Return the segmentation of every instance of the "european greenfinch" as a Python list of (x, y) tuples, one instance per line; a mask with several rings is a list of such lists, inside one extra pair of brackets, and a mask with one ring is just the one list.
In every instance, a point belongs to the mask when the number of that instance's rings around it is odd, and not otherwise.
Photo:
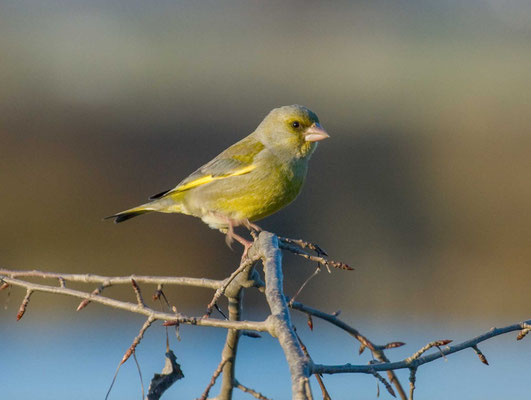
[(160, 193), (150, 197), (151, 202), (127, 210), (108, 217), (114, 219), (118, 223), (147, 212), (180, 213), (199, 217), (212, 228), (218, 229), (227, 234), (226, 238), (229, 245), (234, 239), (243, 244), (246, 251), (250, 243), (234, 232), (234, 227), (242, 225), (250, 229), (259, 230), (252, 222), (259, 220), (274, 213), (292, 202), (298, 195), (304, 182), (310, 157), (316, 148), (317, 142), (330, 137), (320, 124), (317, 115), (307, 108), (299, 105), (291, 105), (274, 109), (266, 116), (253, 133), (228, 148), (212, 160), (198, 169), (172, 189)]

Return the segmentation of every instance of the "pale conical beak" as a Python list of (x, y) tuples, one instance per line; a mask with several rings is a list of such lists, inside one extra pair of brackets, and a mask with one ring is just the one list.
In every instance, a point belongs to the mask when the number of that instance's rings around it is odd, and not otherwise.
[(305, 131), (304, 135), (305, 141), (314, 142), (320, 141), (322, 140), (330, 137), (329, 135), (322, 127), (319, 123), (314, 123)]

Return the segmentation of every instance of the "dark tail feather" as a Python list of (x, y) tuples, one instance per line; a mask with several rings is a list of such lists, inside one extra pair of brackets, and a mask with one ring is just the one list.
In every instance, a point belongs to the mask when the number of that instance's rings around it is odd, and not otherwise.
[(151, 196), (150, 195), (149, 200), (153, 200), (158, 199), (162, 197), (171, 191), (171, 189), (169, 189)]
[(150, 212), (152, 210), (141, 210), (139, 211), (127, 211), (113, 215), (103, 218), (106, 219), (110, 219), (115, 218), (114, 223), (119, 223), (140, 215), (146, 213)]

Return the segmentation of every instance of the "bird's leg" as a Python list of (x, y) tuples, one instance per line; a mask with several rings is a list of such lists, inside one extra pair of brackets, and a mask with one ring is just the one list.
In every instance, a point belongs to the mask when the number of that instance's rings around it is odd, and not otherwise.
[(253, 236), (254, 238), (255, 236), (255, 234), (261, 232), (262, 230), (259, 226), (253, 223), (247, 219), (246, 219), (242, 221), (242, 224), (250, 231)]
[(226, 230), (226, 242), (229, 247), (232, 248), (231, 245), (233, 242), (235, 240), (244, 246), (244, 251), (242, 255), (242, 259), (244, 259), (247, 255), (248, 249), (251, 247), (252, 243), (234, 232), (235, 221), (230, 219), (227, 219), (228, 227)]

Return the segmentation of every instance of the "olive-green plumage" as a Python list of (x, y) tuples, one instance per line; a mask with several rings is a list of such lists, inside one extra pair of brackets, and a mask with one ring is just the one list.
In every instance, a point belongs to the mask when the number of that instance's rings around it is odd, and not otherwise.
[(161, 193), (152, 197), (153, 201), (108, 217), (115, 218), (115, 222), (121, 222), (135, 216), (152, 211), (167, 213), (181, 213), (199, 217), (212, 228), (224, 230), (228, 228), (258, 220), (274, 213), (294, 200), (299, 193), (305, 179), (309, 159), (316, 147), (318, 141), (328, 136), (319, 123), (318, 117), (306, 107), (295, 105), (275, 108), (264, 119), (253, 133), (231, 146), (185, 179), (173, 189)]

